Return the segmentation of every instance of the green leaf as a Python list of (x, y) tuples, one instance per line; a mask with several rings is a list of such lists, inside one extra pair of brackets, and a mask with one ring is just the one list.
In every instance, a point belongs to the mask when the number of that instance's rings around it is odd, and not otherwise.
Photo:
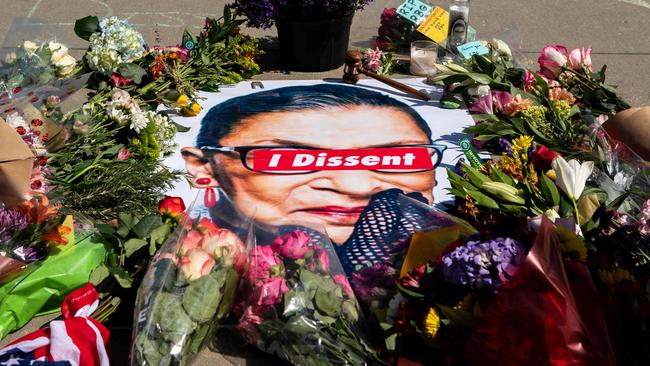
[(479, 187), (481, 187), (483, 183), (490, 182), (491, 182), (491, 179), (487, 176), (471, 166), (467, 165), (466, 164), (463, 168), (463, 169), (474, 186)]
[(491, 198), (484, 194), (478, 191), (468, 190), (467, 189), (467, 193), (475, 200), (478, 205), (489, 208), (495, 209), (499, 209), (499, 206), (497, 202)]
[(314, 302), (317, 309), (322, 313), (326, 315), (336, 317), (340, 315), (341, 311), (341, 305), (342, 299), (336, 296), (333, 292), (329, 292), (322, 289), (318, 288), (315, 293)]
[(551, 206), (555, 206), (559, 205), (560, 201), (560, 195), (556, 185), (552, 180), (542, 173), (541, 176), (541, 188), (542, 194), (544, 198), (547, 202), (551, 202)]
[(535, 78), (536, 82), (537, 85), (540, 86), (542, 95), (545, 96), (547, 96), (549, 92), (549, 90), (548, 83), (538, 75), (536, 74), (538, 73), (532, 73), (532, 76)]
[(397, 285), (397, 289), (403, 294), (409, 296), (407, 297), (416, 298), (423, 298), (426, 296), (424, 295), (419, 293), (411, 290), (404, 287), (398, 283)]
[(94, 33), (99, 31), (99, 20), (97, 16), (88, 16), (83, 18), (75, 20), (74, 30), (75, 34), (81, 38), (87, 41), (89, 40), (90, 36)]
[(121, 287), (126, 288), (131, 288), (132, 286), (133, 280), (129, 274), (128, 272), (127, 272), (122, 268), (118, 266), (109, 266), (108, 268), (111, 274), (116, 280)]
[(385, 342), (387, 350), (392, 351), (394, 351), (396, 346), (396, 344), (397, 334), (393, 334), (391, 335), (385, 339)]
[(477, 320), (475, 316), (467, 311), (456, 309), (446, 306), (437, 304), (437, 307), (442, 315), (446, 318), (451, 321), (454, 326), (458, 326), (466, 328), (473, 328), (475, 325)]
[(154, 313), (153, 320), (157, 326), (163, 339), (176, 345), (181, 342), (196, 329), (197, 325), (189, 316), (184, 309), (180, 297), (173, 293), (161, 292), (155, 299), (151, 310)]
[(133, 227), (135, 225), (135, 221), (134, 217), (130, 214), (126, 213), (120, 213), (118, 216), (121, 225), (119, 226), (123, 226), (125, 227), (130, 231)]
[(139, 220), (137, 224), (133, 227), (133, 231), (139, 238), (144, 239), (155, 229), (162, 226), (167, 226), (163, 224), (163, 223), (159, 214), (150, 214)]
[(507, 184), (511, 186), (515, 186), (515, 183), (513, 178), (506, 174), (502, 172), (498, 169), (495, 167), (492, 169), (492, 173), (491, 178), (495, 181), (499, 181), (499, 182)]
[(630, 193), (629, 192), (625, 192), (617, 197), (609, 203), (607, 205), (607, 209), (610, 210), (617, 210), (625, 201), (628, 197)]
[(100, 284), (103, 280), (109, 277), (110, 273), (108, 268), (104, 263), (96, 268), (92, 271), (89, 277), (89, 282), (93, 283), (96, 286)]
[(223, 19), (224, 17), (224, 23), (227, 23), (231, 21), (232, 19), (232, 15), (230, 7), (226, 5), (225, 7), (224, 5), (224, 14)]
[(123, 245), (125, 249), (125, 254), (127, 258), (129, 257), (138, 250), (148, 244), (149, 243), (145, 240), (137, 238), (134, 238), (127, 240)]
[(134, 83), (139, 84), (142, 82), (142, 78), (146, 75), (146, 71), (141, 67), (135, 64), (131, 63), (125, 63), (119, 66), (118, 72), (125, 78), (128, 79), (133, 80)]
[(186, 289), (182, 299), (183, 307), (189, 316), (195, 321), (200, 324), (207, 322), (216, 314), (219, 303), (221, 300), (221, 288), (225, 281), (224, 274), (218, 277), (211, 275), (207, 275), (193, 281), (189, 285)]
[(156, 251), (159, 245), (163, 244), (169, 235), (171, 229), (168, 225), (164, 224), (151, 231), (149, 236), (150, 250), (149, 248), (150, 255), (153, 255)]
[(228, 268), (225, 283), (223, 286), (222, 299), (220, 303), (218, 308), (216, 318), (220, 319), (227, 315), (231, 310), (235, 299), (239, 281), (240, 277), (238, 272), (233, 268)]
[(172, 122), (175, 126), (177, 131), (182, 133), (190, 131), (191, 128), (187, 127), (184, 126), (172, 121)]
[(468, 73), (467, 75), (475, 81), (481, 84), (486, 85), (490, 84), (491, 80), (487, 75), (476, 73)]

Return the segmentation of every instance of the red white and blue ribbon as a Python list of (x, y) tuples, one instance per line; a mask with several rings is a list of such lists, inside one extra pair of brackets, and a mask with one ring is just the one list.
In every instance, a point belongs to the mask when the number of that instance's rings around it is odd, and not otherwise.
[(98, 307), (98, 293), (91, 283), (74, 291), (66, 297), (62, 306), (62, 312), (64, 320), (51, 321), (49, 327), (38, 330), (13, 342), (0, 350), (0, 366), (109, 366), (109, 359), (106, 347), (109, 341), (109, 331), (100, 323), (89, 317)]

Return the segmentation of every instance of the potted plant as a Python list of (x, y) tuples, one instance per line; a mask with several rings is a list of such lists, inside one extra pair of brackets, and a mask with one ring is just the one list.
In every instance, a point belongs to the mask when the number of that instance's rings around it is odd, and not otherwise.
[(323, 71), (338, 68), (344, 63), (353, 15), (356, 10), (360, 10), (372, 0), (304, 0), (300, 1), (290, 0), (236, 0), (230, 6), (248, 18), (247, 25), (258, 28), (270, 28), (274, 23), (278, 31), (278, 36), (282, 60), (285, 67), (297, 71)]

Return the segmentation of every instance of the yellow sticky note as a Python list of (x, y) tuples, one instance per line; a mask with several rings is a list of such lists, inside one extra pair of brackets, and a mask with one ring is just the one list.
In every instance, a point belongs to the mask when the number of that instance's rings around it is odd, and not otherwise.
[(439, 44), (446, 40), (448, 32), (449, 12), (437, 6), (420, 25), (417, 29), (418, 31)]

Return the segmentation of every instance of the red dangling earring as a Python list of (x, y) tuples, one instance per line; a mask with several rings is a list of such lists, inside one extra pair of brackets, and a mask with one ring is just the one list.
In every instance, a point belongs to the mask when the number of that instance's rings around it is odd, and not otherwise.
[[(206, 188), (205, 186), (204, 205), (208, 208), (212, 208), (216, 203), (216, 194), (212, 186), (207, 186)], [(200, 178), (195, 181), (197, 185), (206, 185), (210, 183), (210, 178)]]

